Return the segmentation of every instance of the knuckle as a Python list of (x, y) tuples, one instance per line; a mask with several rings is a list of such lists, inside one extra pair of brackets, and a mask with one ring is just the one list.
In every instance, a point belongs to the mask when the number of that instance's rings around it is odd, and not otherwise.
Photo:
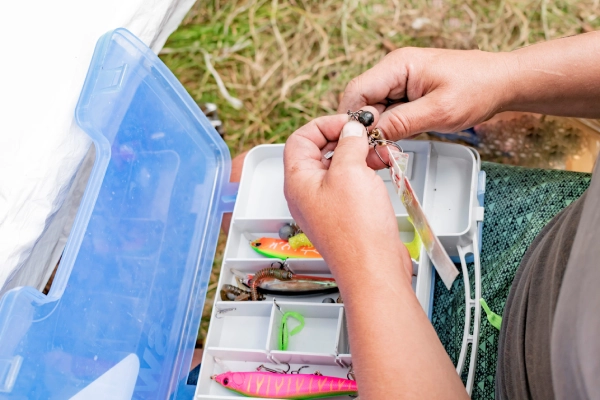
[(350, 81), (346, 87), (345, 92), (346, 93), (350, 93), (356, 91), (360, 88), (361, 80), (361, 76), (359, 75), (350, 80)]
[(407, 60), (413, 59), (411, 58), (417, 54), (420, 49), (413, 47), (402, 47), (391, 52), (383, 58), (396, 59), (409, 59)]
[(363, 88), (364, 78), (361, 74), (351, 80), (346, 87), (344, 91), (343, 98), (350, 99), (348, 98), (357, 97), (360, 102), (367, 103), (367, 100), (365, 96)]
[(462, 125), (459, 115), (454, 108), (448, 106), (447, 104), (454, 104), (455, 99), (450, 99), (438, 102), (433, 106), (436, 111), (437, 117), (436, 116), (437, 121), (436, 125), (440, 126), (440, 130), (454, 131), (460, 129)]
[(407, 136), (413, 133), (411, 127), (411, 121), (409, 117), (405, 114), (400, 112), (395, 112), (390, 115), (389, 119), (394, 131), (390, 132), (392, 137), (387, 139), (393, 139), (397, 140)]

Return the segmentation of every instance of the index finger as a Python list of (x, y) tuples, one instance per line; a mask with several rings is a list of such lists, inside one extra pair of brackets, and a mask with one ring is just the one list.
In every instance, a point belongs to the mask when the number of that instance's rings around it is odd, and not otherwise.
[[(286, 166), (290, 166), (297, 161), (305, 161), (310, 160), (321, 163), (318, 167), (320, 169), (324, 168), (322, 149), (329, 143), (337, 141), (344, 125), (350, 120), (348, 114), (336, 114), (338, 115), (320, 117), (313, 120), (299, 129), (290, 136), (286, 142), (284, 153), (284, 162)], [(376, 126), (378, 122), (379, 116), (378, 110), (372, 107), (363, 107), (362, 110), (371, 112), (374, 117), (374, 121), (370, 127)], [(312, 166), (317, 168), (317, 163)]]
[(338, 112), (342, 112), (349, 109), (353, 110), (368, 105), (384, 104), (387, 105), (387, 99), (400, 99), (405, 97), (406, 88), (406, 84), (408, 77), (408, 72), (407, 65), (398, 60), (400, 53), (392, 52), (372, 68), (350, 81), (345, 90), (342, 99), (338, 108)]
[(343, 114), (337, 114), (337, 115), (320, 117), (315, 119), (298, 129), (287, 139), (284, 150), (284, 167), (286, 175), (300, 169), (313, 169), (322, 170), (327, 168), (322, 162), (323, 157), (321, 150), (329, 143), (337, 140), (344, 125), (348, 120), (348, 116)]

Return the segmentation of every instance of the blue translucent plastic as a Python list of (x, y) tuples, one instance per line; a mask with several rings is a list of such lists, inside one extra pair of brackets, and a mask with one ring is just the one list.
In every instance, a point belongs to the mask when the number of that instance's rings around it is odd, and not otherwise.
[(108, 399), (129, 398), (142, 399), (191, 398), (193, 390), (185, 385), (198, 329), (222, 215), (233, 208), (235, 188), (229, 185), (230, 159), (227, 147), (177, 80), (152, 51), (126, 30), (119, 29), (103, 36), (98, 43), (76, 110), (77, 123), (93, 139), (96, 150), (96, 161), (70, 237), (49, 295), (45, 296), (30, 287), (21, 287), (6, 293), (0, 301), (0, 399)]

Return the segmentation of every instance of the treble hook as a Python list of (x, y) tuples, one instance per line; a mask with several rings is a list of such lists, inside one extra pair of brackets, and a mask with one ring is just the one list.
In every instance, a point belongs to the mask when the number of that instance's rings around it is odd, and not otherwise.
[(302, 366), (297, 369), (299, 370), (292, 371), (291, 374), (300, 374), (300, 371), (305, 368), (309, 368), (309, 366), (307, 365), (303, 366)]
[(276, 368), (271, 368), (267, 367), (262, 364), (255, 370), (259, 371), (263, 371), (263, 370), (268, 372), (282, 374), (286, 374), (290, 371), (291, 367), (289, 363), (280, 363), (287, 365), (287, 370), (280, 369)]
[[(286, 265), (285, 261), (283, 262), (279, 261), (275, 261), (270, 264), (270, 268), (275, 268), (284, 269), (284, 270), (286, 269)], [(278, 267), (276, 266), (277, 264), (278, 266)]]
[(286, 258), (283, 262), (281, 261), (275, 261), (270, 264), (270, 267), (273, 268), (277, 268), (276, 265), (280, 265), (277, 267), (282, 270), (290, 272), (294, 275), (294, 271), (290, 268)]
[(400, 152), (404, 152), (401, 146), (397, 143), (393, 141), (385, 139), (380, 139), (378, 140), (373, 140), (372, 142), (373, 148), (376, 154), (382, 163), (388, 167), (386, 168), (391, 168), (391, 164), (387, 162), (385, 162), (377, 149), (377, 146), (388, 146), (388, 145), (396, 147)]
[(355, 378), (355, 374), (353, 370), (353, 364), (350, 364), (349, 370), (347, 374), (347, 378), (354, 381), (356, 380)]

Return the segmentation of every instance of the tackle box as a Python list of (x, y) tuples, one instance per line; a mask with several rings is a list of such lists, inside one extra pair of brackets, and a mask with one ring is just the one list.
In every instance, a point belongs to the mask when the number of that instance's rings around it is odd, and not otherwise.
[[(31, 287), (14, 288), (0, 299), (0, 399), (234, 399), (240, 397), (209, 379), (225, 367), (235, 371), (253, 371), (261, 364), (289, 363), (295, 369), (305, 365), (326, 375), (345, 377), (352, 362), (343, 304), (324, 304), (322, 299), (333, 295), (295, 298), (267, 296), (265, 301), (221, 301), (218, 295), (214, 304), (197, 387), (186, 384), (209, 280), (222, 214), (234, 211), (217, 290), (224, 284), (235, 284), (231, 268), (251, 274), (273, 262), (251, 250), (249, 239), (263, 236), (276, 237), (279, 227), (292, 221), (283, 193), (283, 145), (265, 145), (254, 148), (247, 156), (240, 185), (229, 183), (230, 155), (225, 144), (178, 81), (153, 52), (127, 30), (119, 29), (105, 34), (98, 42), (76, 110), (76, 122), (92, 138), (96, 152), (95, 164), (50, 292), (46, 296)], [(408, 175), (434, 229), (450, 255), (459, 258), (465, 271), (470, 253), (478, 269), (478, 232), (481, 228), (483, 183), (477, 152), (465, 147), (445, 143), (402, 141), (401, 145), (410, 156)], [(413, 287), (424, 310), (431, 313), (434, 274), (427, 254), (423, 250), (414, 267)], [(283, 311), (297, 311), (305, 317), (305, 329), (291, 338), (288, 351), (277, 350), (277, 332)], [(393, 190), (387, 171), (380, 171), (393, 203), (400, 237), (409, 242), (415, 234), (404, 209)], [(332, 276), (323, 259), (289, 259), (288, 265), (295, 273)], [(477, 331), (468, 331), (472, 309), (479, 321), (477, 284), (474, 300), (468, 290), (465, 298), (468, 303), (464, 343), (477, 348)]]

